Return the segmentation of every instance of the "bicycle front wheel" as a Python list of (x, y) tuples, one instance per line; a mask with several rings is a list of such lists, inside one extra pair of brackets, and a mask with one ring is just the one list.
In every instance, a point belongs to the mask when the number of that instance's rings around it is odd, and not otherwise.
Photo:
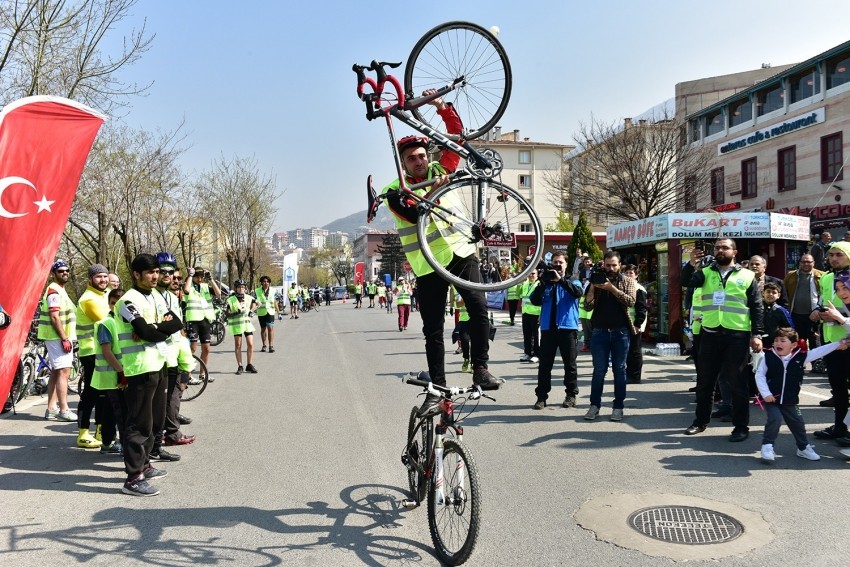
[(68, 381), (68, 393), (80, 394), (84, 383), (83, 376), (84, 371), (80, 359), (76, 356), (75, 356), (72, 363), (71, 372)]
[[(410, 459), (413, 469), (408, 468), (408, 480), (412, 498), (421, 504), (425, 497), (427, 486), (427, 478), (423, 472), (427, 462), (427, 428), (424, 421), (418, 432), (416, 431), (418, 406), (413, 406), (410, 416), (408, 432), (408, 458)], [(418, 439), (413, 438), (417, 433), (420, 435)]]
[(181, 395), (181, 401), (190, 401), (195, 399), (201, 395), (207, 386), (209, 378), (207, 368), (203, 361), (197, 355), (192, 355), (196, 363), (196, 368), (190, 375), (190, 379)]
[(470, 556), (474, 548), (479, 533), (481, 500), (478, 474), (476, 466), (468, 449), (463, 442), (456, 440), (445, 440), (442, 459), (443, 479), (442, 488), (437, 481), (428, 495), (428, 516), (430, 532), (438, 558), (444, 563), (450, 565), (458, 565), (464, 563)]
[[(406, 96), (410, 98), (421, 96), (425, 89), (440, 89), (463, 76), (465, 83), (446, 94), (444, 100), (453, 104), (466, 129), (461, 135), (445, 134), (452, 139), (473, 139), (482, 135), (492, 128), (502, 116), (510, 98), (512, 77), (508, 57), (502, 45), (491, 32), (478, 25), (466, 22), (449, 22), (434, 28), (425, 34), (414, 47), (408, 59), (405, 71), (404, 84)], [(439, 130), (442, 124), (434, 106), (427, 104), (411, 111), (420, 120)]]
[[(500, 183), (479, 179), (462, 179), (439, 188), (430, 195), (429, 201), (438, 205), (430, 205), (419, 215), (417, 228), (419, 245), (428, 264), (445, 279), (457, 287), (485, 292), (505, 289), (524, 282), (531, 271), (535, 269), (543, 251), (543, 231), (539, 219), (528, 201), (517, 191)], [(505, 272), (494, 281), (483, 283), (480, 270), (474, 269), (454, 273), (446, 266), (458, 249), (463, 251), (463, 258), (473, 254), (480, 262), (491, 262)], [(495, 248), (517, 248), (517, 232), (523, 232), (529, 250), (534, 250), (531, 259), (511, 276), (511, 265), (505, 266)], [(515, 250), (509, 263), (520, 265), (519, 253)], [(485, 204), (486, 216), (482, 219), (479, 213), (481, 203)]]
[(216, 346), (220, 344), (225, 339), (226, 329), (224, 323), (216, 318), (211, 324), (211, 338), (210, 342), (211, 346)]
[(16, 403), (21, 401), (29, 395), (34, 385), (33, 383), (36, 376), (36, 360), (35, 356), (31, 354), (27, 354), (21, 359), (21, 363), (19, 369), (21, 376), (19, 387), (17, 391), (17, 396)]

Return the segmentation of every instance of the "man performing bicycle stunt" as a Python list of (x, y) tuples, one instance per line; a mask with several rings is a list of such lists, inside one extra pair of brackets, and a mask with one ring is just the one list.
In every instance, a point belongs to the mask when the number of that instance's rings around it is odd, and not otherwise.
[[(444, 362), (445, 354), (444, 335), (445, 301), (450, 284), (434, 272), (423, 256), (417, 237), (417, 213), (416, 202), (398, 192), (401, 181), (397, 179), (382, 189), (385, 201), (395, 217), (396, 225), (406, 257), (417, 279), (417, 300), (422, 318), (427, 362), (431, 381), (438, 385), (446, 386)], [(451, 151), (443, 151), (440, 161), (429, 162), (427, 149), (429, 142), (428, 137), (408, 136), (398, 140), (398, 151), (409, 185), (431, 179), (435, 182), (428, 188), (416, 190), (421, 196), (448, 183), (449, 179), (446, 175), (457, 168), (461, 157)], [(458, 288), (468, 312), (474, 384), (490, 389), (497, 389), (505, 381), (490, 374), (487, 366), (489, 346), (489, 321), (485, 293)], [(445, 240), (433, 224), (429, 229), (429, 240), (436, 235), (435, 242), (442, 241), (453, 253), (444, 265), (454, 274), (462, 275), (471, 282), (480, 282), (480, 268), (473, 248), (459, 239)], [(444, 102), (440, 97), (428, 103), (435, 106), (449, 133), (458, 134), (462, 132), (462, 123), (453, 106)], [(428, 394), (418, 415), (434, 414), (438, 409), (439, 396)], [(434, 94), (436, 90), (426, 90), (422, 96)]]

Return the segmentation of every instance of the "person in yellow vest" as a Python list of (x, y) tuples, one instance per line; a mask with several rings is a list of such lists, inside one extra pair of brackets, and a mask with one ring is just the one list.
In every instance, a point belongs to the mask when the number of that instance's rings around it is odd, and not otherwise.
[[(822, 334), (824, 343), (838, 342), (847, 335), (841, 324), (844, 318), (850, 317), (850, 312), (840, 297), (836, 296), (836, 288), (842, 280), (845, 287), (848, 281), (845, 272), (850, 269), (850, 242), (839, 241), (832, 244), (826, 251), (827, 262), (832, 271), (822, 276), (819, 283), (820, 287), (821, 305), (824, 309), (831, 307), (840, 311), (841, 318), (816, 308), (811, 312), (810, 319), (823, 322)], [(850, 447), (850, 437), (845, 419), (850, 405), (850, 394), (848, 394), (848, 378), (850, 378), (850, 350), (838, 350), (823, 357), (826, 362), (828, 379), (832, 392), (834, 415), (834, 424), (826, 429), (814, 432), (814, 436), (820, 439), (833, 439), (841, 445)]]
[(211, 336), (211, 324), (215, 317), (215, 309), (213, 303), (213, 295), (217, 298), (221, 298), (221, 291), (210, 272), (201, 267), (188, 268), (188, 277), (185, 281), (183, 289), (183, 299), (185, 306), (185, 320), (188, 324), (190, 332), (191, 351), (194, 355), (198, 341), (201, 346), (201, 361), (208, 366)]
[(682, 286), (702, 288), (700, 307), (702, 317), (696, 397), (697, 403), (695, 419), (685, 432), (686, 436), (703, 432), (710, 421), (715, 389), (719, 376), (728, 381), (731, 395), (733, 431), (729, 438), (730, 442), (740, 442), (746, 439), (749, 433), (749, 385), (744, 371), (750, 357), (750, 350), (761, 353), (764, 330), (762, 299), (754, 273), (736, 263), (737, 245), (733, 239), (723, 238), (717, 240), (714, 249), (715, 260), (708, 267), (699, 267), (704, 251), (698, 248), (691, 251), (689, 262), (683, 267), (681, 276)]
[(94, 333), (95, 323), (104, 320), (109, 315), (108, 292), (108, 271), (103, 265), (95, 264), (88, 269), (89, 282), (87, 288), (79, 299), (76, 311), (76, 326), (79, 349), (78, 356), (83, 368), (81, 383), (80, 401), (77, 408), (79, 431), (77, 439), (77, 446), (83, 448), (98, 448), (102, 444), (90, 432), (91, 415), (96, 406), (97, 423), (102, 425), (105, 415), (109, 408), (105, 395), (90, 385), (95, 366), (96, 342)]
[[(185, 335), (185, 330), (182, 328), (167, 339), (168, 349), (166, 365), (167, 381), (167, 389), (163, 421), (154, 424), (155, 440), (149, 458), (158, 461), (179, 461), (181, 456), (163, 449), (163, 445), (170, 446), (191, 444), (196, 440), (196, 436), (183, 434), (180, 430), (179, 414), (182, 391), (185, 387), (180, 380), (179, 358), (182, 350), (188, 351), (191, 358), (191, 348)], [(162, 297), (168, 310), (180, 317), (181, 312), (178, 294), (182, 286), (182, 279), (177, 268), (177, 260), (171, 252), (159, 252), (156, 256), (160, 269), (157, 290)]]
[(629, 316), (637, 332), (631, 335), (626, 360), (626, 368), (627, 384), (640, 384), (642, 379), (643, 354), (641, 349), (642, 345), (642, 335), (647, 325), (647, 306), (646, 301), (647, 291), (638, 281), (638, 268), (633, 264), (629, 264), (624, 267), (623, 272), (625, 276), (634, 280), (636, 288), (636, 297), (635, 304), (629, 308)]
[(299, 292), (297, 284), (293, 282), (290, 287), (287, 291), (287, 295), (289, 303), (290, 311), (290, 319), (298, 319), (298, 308)]
[(136, 496), (154, 496), (160, 492), (147, 481), (164, 477), (168, 473), (150, 466), (150, 455), (155, 439), (154, 423), (163, 423), (166, 403), (167, 385), (166, 371), (168, 352), (168, 339), (184, 327), (177, 314), (169, 310), (161, 294), (155, 289), (159, 278), (159, 265), (155, 256), (141, 253), (130, 262), (133, 286), (120, 298), (115, 307), (119, 349), (121, 353), (121, 362), (127, 387), (124, 392), (127, 409), (125, 428), (125, 438), (121, 441), (127, 477), (121, 492)]
[(44, 341), (47, 349), (51, 371), (48, 383), (48, 406), (45, 412), (45, 419), (73, 422), (77, 420), (77, 416), (68, 406), (67, 392), (69, 379), (74, 358), (73, 343), (76, 339), (76, 309), (65, 288), (70, 276), (70, 268), (66, 262), (59, 260), (52, 265), (51, 272), (54, 280), (47, 288), (41, 302), (38, 329), (38, 339)]
[[(227, 321), (228, 329), (234, 337), (235, 355), (238, 367), (235, 374), (240, 375), (245, 371), (249, 373), (257, 373), (257, 370), (252, 363), (253, 359), (253, 336), (254, 328), (251, 320), (258, 305), (257, 301), (250, 295), (246, 293), (247, 286), (244, 280), (239, 279), (234, 282), (234, 294), (228, 297), (227, 304)], [(244, 335), (247, 349), (247, 364), (243, 370), (241, 346)]]
[(258, 306), (257, 315), (261, 331), (261, 337), (262, 345), (261, 352), (267, 352), (271, 353), (275, 352), (274, 345), (275, 302), (270, 289), (271, 279), (269, 276), (263, 275), (260, 279), (260, 286), (255, 289), (255, 295)]
[[(458, 342), (460, 343), (463, 360), (461, 372), (467, 373), (471, 373), (470, 362), (470, 346), (469, 323), (469, 315), (465, 307), (462, 297), (453, 286), (452, 291), (454, 294), (454, 308), (458, 318), (455, 329), (453, 333), (453, 342)], [(457, 338), (455, 341), (455, 334)]]
[[(582, 352), (589, 352), (590, 350), (592, 334), (592, 325), (591, 321), (592, 317), (592, 310), (586, 309), (585, 296), (583, 295), (579, 301), (579, 319), (581, 327), (582, 337), (582, 345), (579, 351)], [(586, 292), (589, 285), (589, 279), (585, 279), (582, 283), (584, 292)]]
[(369, 308), (375, 308), (375, 297), (377, 293), (377, 285), (375, 281), (371, 281), (366, 285), (367, 292), (369, 299)]
[(125, 426), (126, 403), (120, 383), (123, 376), (123, 367), (120, 362), (120, 351), (118, 347), (118, 333), (114, 313), (114, 308), (119, 299), (124, 295), (124, 291), (118, 287), (109, 292), (108, 297), (109, 315), (104, 319), (95, 324), (95, 336), (97, 343), (95, 358), (95, 366), (91, 382), (92, 386), (103, 392), (110, 406), (110, 411), (101, 426), (102, 444), (100, 448), (101, 454), (122, 454), (122, 449), (118, 434), (122, 438), (126, 437)]
[(539, 284), (537, 271), (533, 270), (528, 276), (526, 281), (520, 284), (520, 294), (522, 302), (522, 318), (523, 346), (524, 352), (519, 362), (530, 362), (535, 363), (539, 362), (540, 347), (539, 342), (539, 319), (541, 307), (531, 303), (530, 296)]
[(362, 308), (362, 299), (363, 287), (362, 283), (358, 280), (354, 285), (355, 303), (355, 308)]
[[(444, 343), (445, 303), (449, 283), (433, 271), (423, 256), (417, 235), (418, 213), (415, 200), (399, 191), (401, 183), (398, 178), (383, 188), (384, 201), (394, 215), (398, 232), (406, 257), (416, 278), (416, 304), (422, 316), (426, 355), (431, 382), (445, 386), (445, 347)], [(429, 160), (428, 151), (429, 139), (418, 136), (408, 136), (398, 140), (397, 149), (408, 185), (432, 180), (430, 187), (416, 190), (417, 194), (423, 195), (449, 183), (448, 175), (457, 168), (461, 157), (450, 151), (443, 151), (439, 162)], [(488, 370), (490, 325), (484, 292), (459, 289), (470, 318), (470, 357), (473, 368), (473, 383), (488, 389), (498, 388), (504, 381), (493, 376)], [(480, 267), (475, 248), (459, 234), (453, 233), (442, 223), (433, 223), (426, 230), (430, 245), (438, 260), (453, 273), (467, 275), (470, 281), (481, 282)], [(460, 118), (452, 105), (437, 97), (430, 102), (443, 121), (448, 133), (461, 133), (463, 128)], [(420, 409), (420, 415), (427, 415), (438, 411), (439, 396), (428, 394)], [(452, 208), (451, 198), (442, 200), (442, 207)], [(437, 91), (429, 89), (424, 94), (433, 94)]]
[(522, 294), (522, 288), (526, 281), (508, 288), (506, 295), (509, 311), (509, 321), (505, 320), (504, 319), (503, 324), (508, 324), (511, 326), (515, 326), (515, 317)]
[(396, 296), (396, 309), (398, 316), (398, 329), (401, 332), (407, 329), (411, 307), (411, 287), (405, 277), (400, 277), (395, 288), (394, 292)]

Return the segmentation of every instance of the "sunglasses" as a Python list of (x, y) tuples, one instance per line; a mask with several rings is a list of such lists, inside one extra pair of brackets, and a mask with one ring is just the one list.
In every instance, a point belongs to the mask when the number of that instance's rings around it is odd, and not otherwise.
[(176, 270), (172, 270), (160, 269), (160, 274), (163, 275), (173, 275), (175, 271)]
[(56, 270), (56, 272), (54, 273), (61, 274), (65, 274), (70, 272), (70, 270), (66, 269), (59, 269), (61, 270)]

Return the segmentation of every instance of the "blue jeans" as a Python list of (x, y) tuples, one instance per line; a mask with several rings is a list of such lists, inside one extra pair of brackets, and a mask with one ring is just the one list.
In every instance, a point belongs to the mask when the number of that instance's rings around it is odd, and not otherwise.
[(627, 379), (625, 369), (630, 337), (630, 330), (626, 327), (614, 329), (592, 329), (591, 350), (593, 365), (593, 371), (590, 398), (590, 404), (601, 408), (601, 399), (605, 377), (607, 373), (610, 356), (614, 377), (614, 396), (613, 409), (623, 409), (626, 392)]

